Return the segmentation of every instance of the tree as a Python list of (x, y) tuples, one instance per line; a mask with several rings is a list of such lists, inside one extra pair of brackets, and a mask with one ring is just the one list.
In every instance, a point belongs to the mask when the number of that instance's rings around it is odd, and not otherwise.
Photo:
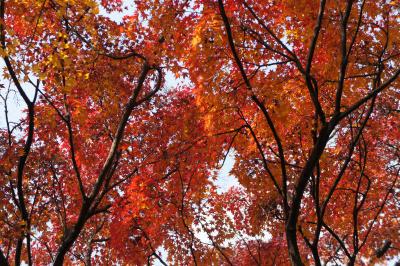
[[(396, 191), (398, 175), (398, 129), (394, 127), (398, 114), (398, 77), (400, 73), (398, 62), (398, 5), (392, 2), (346, 1), (270, 1), (221, 1), (204, 5), (204, 25), (199, 28), (201, 40), (196, 48), (201, 53), (220, 51), (212, 56), (203, 57), (199, 69), (193, 64), (192, 75), (203, 75), (197, 86), (204, 89), (201, 94), (214, 115), (215, 127), (226, 126), (247, 129), (235, 139), (236, 161), (234, 173), (251, 194), (256, 196), (255, 205), (262, 209), (273, 203), (278, 205), (279, 214), (275, 219), (283, 221), (290, 261), (294, 265), (301, 265), (312, 258), (317, 266), (324, 260), (339, 259), (353, 265), (362, 254), (371, 257), (375, 249), (381, 246), (389, 231), (396, 232), (398, 221), (389, 219), (385, 224), (377, 221), (398, 209)], [(274, 221), (266, 228), (271, 232), (278, 221)], [(208, 71), (217, 68), (224, 71)], [(276, 234), (283, 232), (281, 227)]]
[[(337, 263), (360, 264), (387, 260), (398, 254), (400, 153), (399, 138), (399, 5), (394, 1), (264, 1), (222, 0), (164, 1), (152, 0), (136, 1), (120, 23), (110, 19), (109, 14), (123, 11), (127, 3), (120, 1), (69, 0), (9, 1), (1, 0), (0, 27), (1, 55), (5, 62), (4, 83), (1, 89), (5, 126), (0, 132), (0, 261), (0, 265), (83, 264), (116, 264), (149, 265), (156, 260), (163, 265), (293, 265)], [(233, 153), (235, 162), (229, 175), (241, 184), (221, 193), (215, 181), (219, 170)], [(26, 108), (20, 121), (14, 121), (8, 114), (13, 95), (17, 95)], [(165, 77), (175, 75), (177, 85), (165, 86)]]

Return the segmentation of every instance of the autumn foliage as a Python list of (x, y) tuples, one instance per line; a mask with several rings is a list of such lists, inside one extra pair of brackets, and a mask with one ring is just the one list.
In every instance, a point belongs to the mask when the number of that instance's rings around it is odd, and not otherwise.
[[(0, 265), (327, 265), (368, 265), (387, 262), (400, 254), (400, 132), (399, 119), (400, 97), (400, 2), (387, 0), (144, 0), (140, 1), (106, 0), (0, 0), (0, 36), (2, 61), (0, 141)], [(228, 188), (220, 188), (222, 174)]]

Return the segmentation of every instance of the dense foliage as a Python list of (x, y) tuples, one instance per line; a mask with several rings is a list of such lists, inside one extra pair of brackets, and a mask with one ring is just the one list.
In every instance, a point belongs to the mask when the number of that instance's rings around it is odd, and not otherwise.
[[(143, 0), (139, 1), (105, 0), (0, 0), (0, 51), (4, 66), (1, 94), (2, 121), (0, 134), (0, 265), (148, 265), (156, 263), (166, 265), (274, 265), (371, 264), (388, 261), (400, 253), (400, 133), (399, 120), (400, 98), (400, 5), (398, 1), (378, 0)], [(223, 172), (227, 185), (238, 183), (225, 190), (219, 188), (220, 169), (233, 163), (230, 174)], [(23, 108), (19, 117), (9, 112), (17, 100)]]

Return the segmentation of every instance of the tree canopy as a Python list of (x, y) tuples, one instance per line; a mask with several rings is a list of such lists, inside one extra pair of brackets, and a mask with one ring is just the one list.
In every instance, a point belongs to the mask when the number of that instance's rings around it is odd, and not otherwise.
[[(150, 0), (133, 1), (112, 0), (0, 0), (0, 53), (4, 65), (0, 87), (2, 121), (0, 131), (0, 265), (292, 265), (368, 265), (385, 262), (400, 255), (400, 77), (400, 2), (387, 0)], [(221, 191), (217, 181), (225, 164), (233, 164), (230, 173), (224, 173), (226, 182), (238, 184)], [(19, 117), (10, 113), (17, 101), (22, 107)]]

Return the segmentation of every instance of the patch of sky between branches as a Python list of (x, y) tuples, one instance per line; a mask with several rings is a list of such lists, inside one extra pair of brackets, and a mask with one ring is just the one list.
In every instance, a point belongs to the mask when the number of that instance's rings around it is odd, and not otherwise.
[(237, 178), (234, 176), (230, 174), (235, 162), (235, 151), (231, 148), (228, 153), (224, 162), (220, 162), (223, 163), (223, 164), (221, 168), (217, 170), (216, 177), (216, 179), (212, 181), (217, 187), (217, 192), (222, 194), (226, 192), (230, 189), (234, 187), (239, 187), (241, 186)]
[(121, 23), (123, 20), (124, 16), (131, 14), (132, 14), (135, 9), (135, 6), (133, 1), (125, 1), (127, 0), (123, 1), (122, 11), (118, 11), (108, 12), (103, 6), (99, 4), (99, 14), (112, 20), (117, 23)]
[[(11, 125), (14, 126), (20, 122), (24, 115), (24, 111), (27, 107), (14, 84), (11, 79), (5, 79), (4, 74), (8, 71), (3, 60), (1, 60), (0, 65), (0, 84), (4, 86), (3, 88), (0, 88), (0, 128), (3, 129), (7, 127), (6, 120), (5, 106), (7, 103), (7, 112), (8, 119)], [(33, 100), (35, 90), (33, 86), (27, 82), (22, 82), (21, 80), (21, 85), (24, 91), (27, 95), (29, 99)], [(29, 77), (32, 81), (36, 81), (36, 77), (29, 75)], [(10, 92), (7, 98), (7, 91), (10, 90)]]

